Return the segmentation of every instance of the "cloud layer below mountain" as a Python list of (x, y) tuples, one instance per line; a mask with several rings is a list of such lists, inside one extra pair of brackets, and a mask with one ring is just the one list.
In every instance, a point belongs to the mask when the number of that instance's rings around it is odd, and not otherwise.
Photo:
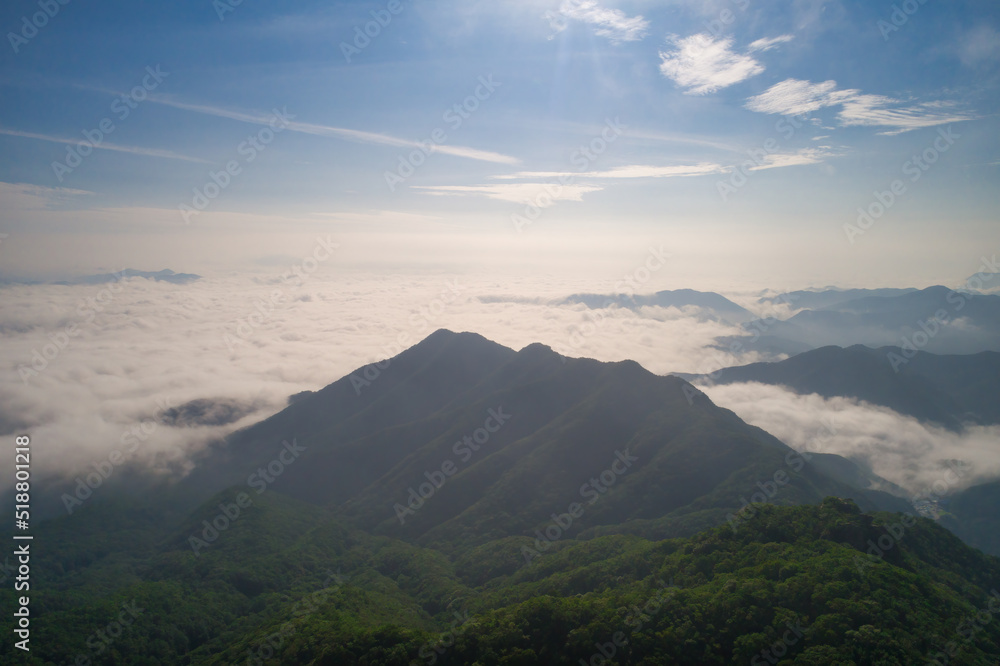
[[(705, 319), (698, 310), (654, 307), (591, 310), (582, 304), (555, 305), (571, 293), (607, 291), (611, 286), (599, 281), (522, 278), (490, 279), (448, 274), (346, 276), (319, 272), (301, 278), (275, 273), (235, 277), (213, 277), (182, 286), (136, 278), (105, 286), (4, 286), (5, 307), (0, 317), (0, 434), (29, 433), (33, 439), (32, 469), (36, 479), (87, 474), (118, 450), (126, 462), (172, 473), (189, 468), (191, 456), (208, 443), (283, 409), (290, 395), (323, 387), (363, 366), (395, 355), (440, 328), (475, 332), (515, 350), (538, 341), (567, 356), (613, 361), (634, 359), (654, 373), (702, 372), (769, 359), (751, 346), (731, 352), (713, 348), (714, 338), (739, 333), (735, 327)], [(839, 431), (823, 450), (870, 460), (875, 472), (915, 493), (940, 477), (945, 459), (964, 459), (975, 465), (968, 481), (1000, 475), (996, 454), (997, 430), (980, 429), (958, 436), (926, 427), (891, 412), (845, 401), (796, 396), (776, 387), (743, 386), (709, 388), (712, 399), (798, 448), (809, 448), (809, 437), (827, 417), (836, 419)], [(175, 418), (182, 415), (219, 413), (227, 418)], [(655, 292), (653, 284), (640, 286), (639, 294)], [(185, 406), (170, 418), (164, 411)]]
[[(925, 424), (886, 408), (846, 398), (826, 399), (818, 395), (799, 395), (783, 387), (753, 383), (701, 387), (713, 401), (734, 411), (744, 420), (769, 432), (797, 450), (836, 454), (867, 464), (877, 475), (903, 488), (914, 496), (950, 493), (1000, 476), (1000, 427), (970, 427), (960, 434)], [(964, 476), (957, 479), (950, 471), (958, 460)]]
[[(268, 273), (256, 277), (209, 278), (181, 287), (137, 278), (103, 286), (5, 286), (5, 306), (0, 318), (0, 433), (29, 433), (34, 441), (33, 473), (39, 478), (87, 473), (117, 449), (131, 462), (166, 470), (184, 469), (191, 454), (212, 440), (282, 409), (291, 394), (322, 387), (367, 364), (393, 356), (440, 328), (476, 332), (516, 350), (539, 341), (566, 355), (612, 360), (635, 359), (654, 372), (710, 370), (760, 358), (754, 354), (720, 354), (708, 348), (714, 337), (737, 332), (727, 325), (699, 320), (695, 313), (669, 308), (591, 310), (582, 305), (549, 305), (582, 287), (607, 288), (606, 284), (528, 280), (484, 280), (455, 275), (322, 276), (320, 271), (302, 281)], [(221, 403), (237, 420), (227, 424), (162, 418), (163, 411), (202, 399)], [(197, 411), (211, 410), (204, 402)]]

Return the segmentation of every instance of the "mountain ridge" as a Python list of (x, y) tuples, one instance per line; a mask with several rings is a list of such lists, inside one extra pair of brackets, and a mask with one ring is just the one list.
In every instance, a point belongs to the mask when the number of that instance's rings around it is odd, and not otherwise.
[(1000, 423), (1000, 404), (991, 398), (1000, 388), (1000, 352), (986, 351), (971, 355), (943, 355), (892, 347), (872, 348), (861, 345), (847, 347), (827, 346), (801, 353), (782, 361), (756, 363), (722, 369), (709, 375), (679, 374), (689, 380), (725, 384), (752, 382), (786, 386), (801, 394), (817, 394), (827, 398), (838, 397), (854, 398), (892, 409), (896, 412), (960, 432), (968, 424), (991, 425)]

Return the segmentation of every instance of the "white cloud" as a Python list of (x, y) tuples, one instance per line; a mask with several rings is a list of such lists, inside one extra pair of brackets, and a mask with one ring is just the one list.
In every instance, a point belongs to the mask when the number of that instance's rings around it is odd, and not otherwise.
[(759, 39), (751, 43), (748, 50), (751, 52), (765, 52), (777, 48), (778, 45), (792, 41), (794, 37), (788, 34), (772, 38), (765, 38)]
[(640, 41), (648, 32), (649, 22), (641, 16), (629, 17), (620, 10), (603, 8), (596, 0), (564, 0), (557, 12), (547, 12), (545, 16), (549, 21), (551, 27), (555, 33), (563, 32), (568, 26), (567, 18), (595, 26), (595, 34), (609, 39), (613, 42), (632, 41)]
[(492, 199), (522, 204), (534, 204), (540, 207), (548, 207), (559, 201), (581, 201), (584, 194), (602, 190), (602, 187), (590, 185), (563, 185), (540, 183), (519, 183), (515, 184), (505, 184), (470, 186), (417, 186), (412, 189), (421, 190), (432, 195), (449, 196), (480, 195)]
[[(727, 172), (730, 168), (712, 163), (703, 163), (696, 165), (660, 166), (644, 165), (627, 165), (603, 171), (587, 172), (520, 172), (492, 177), (498, 180), (530, 180), (534, 182), (463, 186), (416, 186), (412, 188), (436, 196), (458, 196), (479, 195), (492, 199), (547, 208), (560, 201), (582, 201), (583, 195), (603, 190), (604, 186), (591, 183), (583, 184), (569, 183), (569, 179), (624, 179), (690, 177), (710, 175)], [(538, 180), (546, 180), (551, 182), (543, 183)]]
[[(322, 387), (367, 364), (394, 356), (399, 335), (407, 336), (406, 347), (415, 344), (438, 328), (476, 332), (516, 350), (538, 341), (570, 356), (586, 356), (608, 361), (635, 359), (654, 372), (696, 371), (695, 360), (717, 353), (709, 347), (715, 336), (735, 334), (739, 329), (680, 315), (648, 317), (624, 309), (605, 312), (603, 318), (582, 307), (548, 305), (548, 301), (585, 291), (611, 291), (619, 271), (643, 265), (645, 246), (632, 249), (635, 265), (618, 266), (607, 275), (580, 279), (485, 275), (478, 264), (470, 274), (365, 274), (320, 270), (303, 284), (285, 284), (278, 278), (289, 265), (250, 276), (209, 278), (183, 287), (139, 279), (124, 280), (111, 299), (100, 295), (105, 286), (6, 286), (0, 317), (0, 429), (29, 433), (43, 453), (32, 468), (40, 481), (61, 474), (85, 474), (122, 444), (123, 434), (146, 421), (148, 436), (127, 460), (166, 471), (186, 468), (191, 455), (211, 440), (280, 411), (289, 395)], [(201, 398), (230, 401), (252, 410), (250, 414), (229, 426), (173, 427), (162, 422), (151, 428), (163, 405), (178, 405)], [(25, 383), (18, 377), (18, 366), (32, 364), (33, 350), (41, 350), (74, 323), (77, 331), (39, 374)], [(230, 349), (223, 335), (237, 336), (239, 321), (247, 322), (248, 336)], [(92, 298), (100, 299), (100, 312), (78, 309)], [(276, 289), (285, 296), (272, 308), (267, 302)], [(722, 363), (758, 360), (725, 354)], [(572, 243), (563, 239), (560, 245), (571, 254)], [(12, 477), (0, 480), (0, 489), (8, 487)]]
[[(403, 333), (411, 346), (439, 327), (473, 331), (514, 349), (539, 341), (569, 356), (584, 356), (612, 362), (632, 358), (654, 373), (699, 372), (761, 360), (756, 354), (734, 356), (714, 348), (714, 337), (734, 334), (739, 330), (716, 322), (703, 322), (676, 309), (646, 308), (640, 313), (617, 307), (596, 313), (582, 306), (553, 306), (550, 302), (576, 292), (608, 293), (616, 280), (490, 276), (477, 269), (473, 274), (316, 274), (302, 286), (281, 284), (278, 268), (256, 277), (213, 277), (182, 287), (138, 279), (127, 281), (89, 324), (80, 315), (77, 307), (104, 287), (22, 286), (4, 288), (5, 305), (0, 317), (0, 425), (30, 433), (44, 451), (35, 468), (40, 481), (58, 474), (84, 474), (121, 445), (122, 434), (157, 416), (164, 403), (176, 405), (199, 398), (228, 399), (253, 411), (230, 426), (173, 427), (160, 422), (129, 460), (163, 470), (185, 468), (191, 455), (212, 439), (281, 410), (288, 395), (325, 386), (365, 364), (394, 355), (397, 338)], [(798, 449), (836, 453), (868, 462), (877, 474), (916, 493), (940, 478), (945, 460), (962, 459), (973, 465), (966, 484), (1000, 475), (996, 449), (1000, 428), (974, 428), (960, 435), (924, 425), (888, 410), (847, 400), (795, 395), (779, 387), (746, 384), (705, 388), (711, 399)], [(44, 370), (25, 386), (16, 369), (72, 322), (81, 330)], [(237, 321), (259, 312), (256, 306), (278, 287), (287, 297), (254, 327), (246, 341), (229, 350), (222, 335), (235, 335)], [(836, 436), (816, 442), (820, 424), (833, 420)], [(648, 293), (667, 286), (663, 281), (646, 285)]]
[(767, 170), (767, 169), (817, 164), (834, 155), (832, 152), (821, 147), (817, 149), (803, 149), (793, 153), (777, 153), (769, 154), (761, 160), (762, 163), (749, 169), (751, 171)]
[[(312, 135), (344, 139), (357, 142), (406, 148), (424, 149), (424, 145), (418, 142), (382, 134), (358, 130), (297, 121), (293, 119), (283, 126), (290, 131)], [(216, 107), (179, 102), (165, 96), (154, 95), (148, 98), (152, 102), (175, 108), (218, 117), (222, 117), (258, 125), (269, 125), (275, 120), (275, 115), (238, 111)], [(435, 144), (431, 147), (431, 151), (463, 158), (502, 164), (514, 165), (520, 162), (517, 158), (499, 153), (461, 146)]]
[(878, 126), (895, 128), (882, 133), (888, 135), (897, 134), (916, 129), (963, 121), (972, 120), (976, 116), (954, 110), (956, 105), (950, 102), (929, 102), (901, 108), (888, 108), (900, 102), (891, 98), (873, 95), (859, 95), (844, 102), (842, 111), (837, 115), (843, 126)]
[(617, 179), (686, 177), (717, 174), (726, 171), (726, 167), (713, 163), (702, 163), (695, 165), (657, 166), (649, 165), (630, 165), (613, 168), (609, 170), (592, 172), (519, 172), (511, 174), (497, 176), (493, 178), (506, 180), (517, 179), (545, 179), (567, 177)]
[(970, 428), (960, 434), (924, 424), (886, 408), (846, 398), (827, 399), (815, 394), (799, 395), (784, 387), (750, 383), (701, 387), (714, 402), (735, 412), (747, 422), (762, 428), (797, 450), (837, 454), (866, 464), (878, 475), (915, 495), (924, 493), (936, 482), (943, 479), (949, 461), (960, 460), (969, 465), (969, 473), (951, 490), (958, 490), (1000, 476), (1000, 458), (996, 453), (1000, 426)]
[(752, 111), (771, 114), (796, 115), (810, 113), (826, 107), (842, 106), (838, 116), (841, 126), (871, 126), (892, 128), (883, 134), (896, 134), (920, 128), (975, 119), (971, 114), (955, 110), (955, 103), (942, 101), (920, 103), (907, 106), (902, 101), (886, 96), (864, 94), (858, 89), (839, 90), (835, 81), (831, 80), (820, 83), (794, 79), (788, 79), (773, 86), (763, 93), (747, 99), (746, 108)]
[(686, 94), (703, 95), (741, 82), (764, 71), (764, 67), (752, 57), (734, 52), (731, 48), (733, 41), (730, 37), (716, 39), (705, 32), (681, 39), (675, 36), (669, 37), (674, 49), (660, 52), (661, 61), (660, 70), (662, 74), (684, 89)]
[(798, 115), (816, 111), (824, 107), (840, 103), (856, 91), (836, 91), (836, 82), (831, 80), (815, 84), (808, 81), (793, 79), (788, 79), (773, 86), (763, 93), (747, 99), (746, 108), (753, 111), (772, 114)]

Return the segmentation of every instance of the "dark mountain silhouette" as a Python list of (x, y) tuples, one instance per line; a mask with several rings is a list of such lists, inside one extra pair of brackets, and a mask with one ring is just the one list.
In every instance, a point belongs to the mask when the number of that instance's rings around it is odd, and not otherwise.
[[(958, 431), (966, 424), (1000, 424), (1000, 401), (996, 397), (1000, 388), (1000, 352), (986, 352), (970, 355), (938, 355), (925, 352), (907, 352), (897, 347), (872, 348), (856, 345), (846, 348), (831, 346), (809, 351), (776, 363), (759, 363), (723, 369), (711, 376), (710, 381), (723, 384), (750, 382), (787, 386), (801, 395), (814, 393), (829, 398), (837, 396), (855, 398)], [(696, 381), (709, 378), (690, 375), (681, 375)]]
[[(423, 543), (471, 544), (531, 532), (574, 503), (598, 498), (571, 532), (643, 520), (651, 535), (686, 534), (722, 521), (779, 472), (789, 475), (773, 500), (780, 503), (816, 502), (829, 493), (850, 496), (866, 507), (906, 509), (905, 503), (885, 493), (850, 487), (802, 461), (783, 443), (716, 406), (682, 379), (653, 375), (634, 362), (602, 363), (587, 359), (566, 359), (538, 343), (515, 352), (474, 334), (440, 331), (389, 361), (362, 369), (315, 393), (302, 396), (279, 414), (237, 433), (209, 452), (183, 486), (196, 496), (242, 481), (281, 452), (284, 442), (294, 441), (304, 449), (301, 460), (284, 470), (271, 487), (297, 499), (334, 508), (361, 528)], [(580, 491), (614, 466), (613, 487)]]
[[(304, 441), (322, 435), (330, 442), (351, 441), (424, 418), (440, 410), (463, 393), (470, 390), (515, 355), (514, 351), (474, 334), (458, 335), (442, 329), (392, 359), (361, 368), (321, 390), (297, 395), (288, 407), (272, 417), (241, 431), (206, 451), (197, 468), (183, 483), (190, 492), (210, 493), (244, 479), (259, 461), (265, 461), (280, 451), (282, 441), (296, 439)], [(324, 480), (331, 472), (321, 467), (308, 472), (317, 478), (316, 488), (330, 485)], [(366, 476), (347, 480), (353, 488), (370, 478)], [(323, 502), (329, 490), (317, 491), (316, 500)], [(400, 442), (400, 454), (407, 449), (407, 443)], [(350, 489), (341, 490), (345, 498), (350, 496)]]

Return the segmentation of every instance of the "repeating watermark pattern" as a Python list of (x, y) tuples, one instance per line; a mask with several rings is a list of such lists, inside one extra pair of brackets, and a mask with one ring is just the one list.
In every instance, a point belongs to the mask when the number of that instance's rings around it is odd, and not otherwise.
[[(771, 163), (771, 156), (780, 152), (782, 146), (774, 137), (770, 137), (763, 142), (760, 149), (747, 150), (748, 159), (732, 169), (729, 179), (717, 181), (716, 188), (723, 203), (728, 202), (729, 197), (745, 186), (754, 172), (768, 167)], [(781, 118), (775, 124), (775, 130), (787, 141), (792, 139), (798, 129), (802, 128), (811, 118), (811, 112), (805, 112), (800, 114), (789, 115)]]
[(442, 463), (438, 469), (426, 471), (424, 475), (425, 481), (416, 488), (410, 487), (406, 505), (394, 503), (393, 510), (401, 526), (405, 524), (406, 517), (415, 515), (418, 510), (445, 485), (448, 479), (458, 473), (462, 466), (467, 464), (489, 441), (492, 435), (496, 433), (512, 418), (511, 414), (503, 412), (503, 405), (487, 410), (487, 416), (482, 426), (454, 443), (452, 451), (460, 460), (459, 464), (449, 458)]
[[(778, 493), (779, 489), (791, 482), (791, 476), (780, 468), (767, 481), (755, 483), (760, 491), (753, 493), (748, 501), (745, 497), (741, 497), (741, 508), (734, 514), (728, 514), (726, 518), (731, 529), (735, 532), (740, 524), (753, 518), (758, 514), (754, 504), (768, 504)], [(798, 474), (811, 459), (813, 453), (821, 453), (826, 446), (838, 433), (836, 421), (830, 416), (822, 418), (815, 434), (809, 441), (808, 449), (800, 452), (792, 451), (786, 454), (784, 461), (786, 466), (790, 468), (793, 474)]]
[(49, 336), (49, 341), (40, 348), (33, 348), (31, 362), (18, 365), (18, 375), (26, 386), (29, 381), (48, 369), (51, 363), (70, 347), (73, 339), (82, 334), (84, 326), (92, 325), (97, 318), (115, 299), (116, 295), (122, 293), (124, 288), (121, 283), (126, 280), (124, 267), (121, 271), (113, 274), (114, 280), (94, 295), (80, 300), (75, 313), (83, 322), (72, 321), (59, 331)]
[[(418, 170), (437, 149), (448, 142), (449, 136), (445, 129), (438, 127), (431, 132), (428, 139), (418, 142), (418, 148), (405, 155), (398, 155), (398, 165), (395, 171), (384, 171), (384, 177), (389, 190), (394, 193), (397, 187), (415, 174)], [(472, 94), (447, 109), (442, 115), (442, 119), (454, 132), (480, 108), (482, 103), (490, 99), (496, 90), (504, 84), (493, 80), (493, 74), (484, 77), (480, 76), (476, 87)]]
[(570, 334), (566, 344), (561, 347), (564, 351), (555, 350), (562, 358), (564, 365), (568, 356), (577, 354), (585, 345), (587, 339), (599, 332), (609, 318), (609, 308), (625, 305), (625, 300), (635, 296), (640, 288), (650, 280), (653, 274), (662, 269), (671, 257), (661, 244), (660, 248), (649, 247), (647, 257), (644, 262), (615, 282), (613, 288), (615, 296), (608, 298), (600, 308), (588, 310), (589, 321), (574, 328)]
[[(721, 10), (717, 18), (705, 22), (704, 25), (714, 38), (717, 38), (725, 31), (726, 27), (731, 25), (735, 22), (737, 15), (727, 7)], [(745, 13), (750, 4), (750, 0), (731, 0), (732, 4), (740, 11)]]
[(370, 387), (391, 365), (391, 359), (406, 350), (440, 320), (449, 305), (454, 304), (463, 293), (457, 277), (445, 282), (445, 288), (441, 291), (439, 296), (427, 304), (418, 308), (418, 312), (411, 315), (408, 320), (411, 330), (399, 333), (395, 341), (383, 346), (383, 360), (373, 360), (357, 372), (350, 375), (350, 381), (358, 397), (364, 389)]
[[(210, 546), (242, 516), (246, 509), (253, 505), (253, 499), (245, 492), (238, 492), (232, 502), (223, 502), (218, 505), (219, 513), (210, 520), (203, 520), (200, 535), (197, 531), (189, 537), (188, 542), (196, 556), (200, 556), (200, 551)], [(247, 486), (254, 489), (260, 495), (283, 473), (286, 467), (294, 463), (306, 449), (293, 438), (292, 442), (283, 441), (281, 450), (275, 459), (248, 476)]]
[[(752, 519), (758, 515), (758, 511), (755, 505), (770, 504), (781, 488), (791, 482), (791, 477), (782, 468), (774, 472), (770, 479), (762, 482), (758, 481), (756, 485), (759, 490), (751, 495), (748, 502), (747, 497), (741, 497), (741, 506), (735, 514), (731, 513), (727, 514), (726, 519), (728, 524), (735, 534), (738, 530), (739, 525)], [(792, 451), (785, 455), (785, 464), (795, 473), (800, 472), (812, 457), (810, 453)]]
[[(67, 156), (63, 162), (53, 161), (51, 166), (58, 181), (62, 183), (65, 177), (81, 165), (86, 158), (102, 145), (106, 137), (112, 134), (118, 128), (109, 116), (102, 119), (94, 130), (83, 130), (84, 140), (74, 145), (67, 146)], [(158, 63), (155, 67), (147, 66), (141, 85), (134, 86), (128, 94), (123, 94), (111, 104), (110, 112), (116, 115), (120, 123), (124, 122), (138, 106), (142, 102), (157, 88), (170, 73), (162, 71)]]
[(795, 645), (806, 636), (809, 630), (803, 627), (800, 622), (789, 622), (784, 623), (787, 629), (777, 641), (768, 648), (763, 650), (752, 658), (750, 662), (752, 666), (763, 666), (765, 663), (773, 665), (778, 663), (789, 651), (789, 649)]
[(86, 639), (85, 643), (89, 651), (75, 655), (73, 659), (65, 663), (77, 666), (91, 665), (93, 658), (101, 655), (109, 649), (114, 643), (119, 638), (132, 626), (145, 609), (139, 607), (134, 599), (121, 604), (121, 609), (116, 618), (110, 622), (104, 627), (94, 632)]
[(956, 486), (968, 475), (972, 474), (975, 465), (961, 460), (947, 461), (947, 469), (942, 478), (938, 479), (921, 493), (916, 493), (911, 499), (911, 503), (916, 511), (922, 516), (936, 520), (940, 517), (941, 511), (940, 505), (942, 500), (947, 497), (951, 489)]
[(900, 520), (884, 527), (885, 533), (879, 536), (877, 540), (868, 539), (867, 559), (859, 555), (854, 555), (854, 563), (860, 574), (864, 574), (868, 568), (883, 560), (885, 556), (905, 535), (906, 529), (916, 526), (916, 517), (908, 513), (904, 513)]
[[(287, 304), (288, 297), (284, 289), (274, 289), (264, 298), (258, 298), (251, 313), (230, 323), (233, 332), (223, 332), (223, 341), (231, 353), (235, 351), (238, 345), (247, 343), (255, 334), (257, 330), (273, 317), (278, 308)], [(312, 252), (300, 261), (293, 264), (289, 271), (278, 277), (284, 285), (304, 286), (307, 280), (318, 270), (320, 265), (329, 260), (340, 246), (328, 233), (325, 238), (321, 236), (316, 238), (316, 244)]]
[[(951, 314), (944, 308), (940, 308), (931, 316), (925, 320), (918, 320), (915, 328), (920, 328), (909, 336), (902, 336), (900, 342), (900, 352), (890, 351), (886, 357), (895, 372), (899, 373), (902, 367), (906, 365), (940, 333), (944, 327), (953, 322)], [(968, 279), (963, 289), (950, 291), (945, 298), (946, 303), (951, 306), (956, 316), (976, 295), (975, 290), (982, 289), (1000, 270), (995, 253), (991, 258), (983, 257), (977, 274)]]
[[(559, 175), (552, 181), (545, 184), (543, 190), (524, 206), (521, 212), (512, 214), (511, 219), (514, 229), (519, 234), (539, 219), (543, 210), (554, 203), (564, 193), (564, 189), (574, 184), (577, 175), (573, 173), (565, 173)], [(582, 174), (621, 137), (627, 128), (617, 116), (614, 120), (608, 119), (599, 135), (586, 144), (581, 146), (571, 154), (570, 164)]]
[[(668, 599), (674, 595), (678, 588), (671, 579), (669, 583), (659, 580), (658, 584), (661, 588), (654, 597), (650, 599), (641, 607), (635, 604), (628, 607), (622, 607), (617, 610), (624, 615), (624, 622), (630, 630), (628, 633), (639, 631), (662, 609)], [(596, 651), (587, 659), (579, 659), (580, 666), (603, 666), (611, 661), (621, 648), (625, 647), (628, 643), (627, 633), (622, 630), (613, 634), (608, 641), (595, 643)]]
[(200, 539), (197, 532), (189, 537), (188, 542), (196, 556), (200, 556), (200, 551), (207, 548), (217, 540), (221, 533), (229, 529), (241, 516), (244, 510), (248, 509), (253, 503), (249, 495), (244, 492), (238, 492), (233, 501), (229, 503), (223, 502), (218, 505), (219, 513), (210, 520), (202, 520), (203, 528), (200, 533)]
[(7, 36), (15, 54), (19, 53), (21, 48), (38, 35), (40, 30), (47, 26), (50, 20), (54, 18), (61, 11), (62, 7), (69, 4), (72, 0), (39, 0), (37, 4), (41, 11), (36, 12), (30, 16), (24, 15), (21, 20), (21, 24), (17, 33), (10, 31)]
[[(534, 548), (526, 545), (521, 547), (521, 553), (527, 565), (544, 553), (570, 529), (575, 521), (583, 517), (586, 508), (582, 503), (574, 502), (569, 504), (565, 513), (559, 514), (555, 513), (551, 514), (551, 523), (545, 527), (544, 532), (540, 529), (535, 530)], [(586, 505), (591, 506), (607, 494), (621, 476), (625, 475), (639, 458), (630, 454), (629, 449), (623, 451), (616, 451), (614, 459), (609, 468), (584, 483), (579, 490), (580, 497), (588, 500)]]
[(270, 634), (248, 649), (246, 666), (261, 666), (276, 655), (278, 651), (288, 638), (295, 634), (296, 630), (295, 621), (307, 618), (318, 610), (328, 601), (328, 597), (348, 581), (350, 576), (340, 574), (339, 568), (336, 573), (326, 569), (327, 576), (322, 588), (297, 601), (291, 608), (291, 618), (280, 627), (278, 631)]
[[(770, 314), (763, 314), (755, 317), (742, 325), (749, 335), (749, 340), (738, 339), (731, 342), (727, 351), (733, 356), (727, 357), (718, 350), (714, 350), (706, 354), (697, 365), (697, 373), (701, 375), (699, 381), (710, 385), (718, 381), (725, 369), (735, 364), (732, 357), (741, 354), (747, 350), (748, 345), (755, 345), (767, 331), (781, 320)], [(800, 298), (793, 294), (783, 293), (768, 303), (769, 307), (773, 308), (772, 312), (776, 312), (778, 303), (794, 309), (794, 303)], [(682, 390), (688, 402), (689, 406), (693, 406), (695, 398), (704, 394), (690, 384), (683, 384)]]
[[(845, 224), (843, 228), (849, 242), (853, 245), (857, 236), (863, 235), (869, 230), (909, 191), (907, 183), (900, 178), (891, 182), (887, 190), (876, 190), (873, 194), (874, 200), (867, 207), (858, 207), (858, 217), (855, 224)], [(937, 136), (931, 145), (919, 155), (914, 155), (902, 165), (902, 173), (912, 183), (918, 182), (929, 169), (940, 160), (941, 155), (949, 151), (961, 135), (957, 134), (950, 128), (937, 130)]]
[(123, 465), (153, 434), (163, 422), (162, 414), (175, 407), (170, 398), (158, 398), (156, 402), (160, 416), (154, 419), (146, 419), (124, 431), (119, 439), (122, 448), (113, 449), (104, 459), (91, 464), (94, 470), (84, 477), (76, 477), (76, 486), (73, 493), (63, 493), (61, 498), (69, 516), (93, 495), (111, 476), (115, 469)]
[(236, 147), (236, 152), (243, 159), (229, 159), (219, 172), (209, 171), (208, 178), (202, 187), (194, 187), (191, 203), (180, 203), (178, 208), (186, 224), (190, 224), (192, 217), (205, 211), (214, 200), (231, 185), (234, 179), (243, 173), (244, 166), (253, 162), (274, 140), (276, 136), (286, 129), (296, 116), (289, 113), (286, 107), (281, 110), (273, 109), (271, 118), (265, 126), (255, 134), (250, 135)]
[(661, 588), (656, 595), (640, 607), (635, 605), (618, 609), (625, 615), (625, 624), (633, 631), (639, 631), (661, 610), (668, 599), (675, 595), (680, 588), (674, 584), (673, 577), (668, 583), (659, 579), (658, 584)]
[(597, 650), (589, 659), (580, 659), (579, 662), (582, 666), (603, 666), (608, 663), (613, 659), (620, 649), (624, 647), (629, 643), (624, 632), (618, 631), (612, 635), (609, 641), (602, 643), (598, 642), (594, 644)]
[(910, 19), (929, 0), (904, 0), (900, 5), (893, 4), (888, 20), (882, 19), (877, 20), (877, 26), (885, 41), (888, 42), (891, 35), (895, 32), (899, 31)]
[(384, 9), (369, 11), (373, 19), (362, 25), (358, 25), (354, 27), (352, 43), (342, 41), (339, 46), (346, 62), (350, 65), (352, 57), (359, 55), (376, 39), (381, 35), (383, 30), (389, 26), (394, 17), (402, 13), (406, 6), (401, 0), (389, 0)]
[(952, 659), (956, 657), (964, 646), (970, 643), (975, 636), (992, 621), (992, 616), (1000, 611), (1000, 591), (992, 589), (986, 605), (977, 613), (964, 618), (958, 625), (956, 629), (957, 639), (946, 644), (942, 650), (927, 658), (927, 664), (934, 664), (942, 666), (952, 663)]
[[(425, 643), (418, 649), (418, 656), (425, 660), (428, 666), (433, 665), (450, 647), (454, 645), (459, 634), (465, 630), (470, 621), (470, 617), (467, 611), (453, 613), (455, 619), (451, 623), (449, 629), (439, 635), (435, 641)], [(411, 659), (410, 666), (420, 666), (420, 662)]]
[(918, 320), (917, 326), (920, 330), (916, 331), (909, 337), (904, 335), (900, 342), (900, 354), (893, 351), (887, 352), (887, 359), (895, 372), (899, 373), (902, 367), (906, 365), (918, 352), (929, 344), (943, 328), (950, 323), (950, 314), (944, 309), (938, 309), (934, 315), (925, 320)]
[(298, 444), (294, 437), (291, 443), (282, 441), (282, 449), (278, 455), (266, 465), (249, 475), (247, 481), (247, 485), (256, 490), (257, 494), (261, 494), (282, 475), (286, 468), (298, 460), (302, 453), (306, 451), (306, 447)]
[(212, 6), (218, 17), (220, 22), (224, 22), (227, 14), (235, 12), (237, 6), (242, 5), (244, 0), (212, 0)]

